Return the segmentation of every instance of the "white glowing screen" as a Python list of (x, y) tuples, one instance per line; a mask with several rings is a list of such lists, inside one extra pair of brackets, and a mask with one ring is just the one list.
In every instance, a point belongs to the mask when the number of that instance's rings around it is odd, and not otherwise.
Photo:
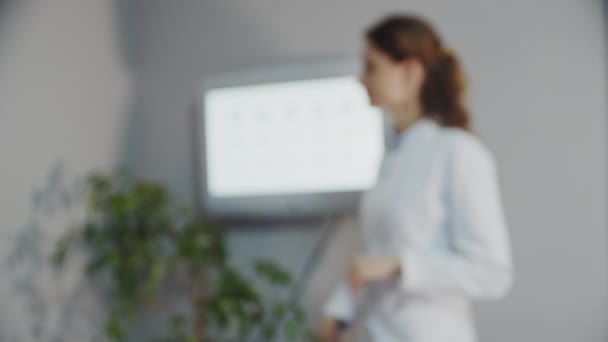
[(215, 197), (255, 196), (309, 193), (319, 193), (366, 190), (374, 184), (379, 164), (384, 153), (382, 116), (378, 110), (370, 106), (365, 90), (355, 77), (335, 77), (318, 79), (211, 89), (206, 92), (204, 100), (207, 178), (208, 193)]

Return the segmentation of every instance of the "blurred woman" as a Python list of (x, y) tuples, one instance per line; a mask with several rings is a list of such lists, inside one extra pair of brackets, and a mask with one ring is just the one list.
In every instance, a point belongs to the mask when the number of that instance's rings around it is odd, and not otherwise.
[(464, 79), (460, 64), (454, 54), (443, 42), (429, 23), (415, 16), (403, 15), (388, 17), (367, 31), (364, 54), (365, 66), (361, 81), (368, 91), (371, 104), (382, 109), (395, 137), (383, 160), (375, 187), (361, 198), (360, 214), (366, 252), (354, 258), (347, 279), (333, 293), (325, 307), (320, 332), (323, 341), (339, 341), (341, 332), (357, 318), (363, 319), (369, 340), (375, 342), (475, 342), (476, 337), (470, 300), (498, 298), (506, 294), (512, 283), (512, 265), (510, 245), (501, 201), (495, 161), (491, 153), (470, 130), (470, 118), (463, 103)]

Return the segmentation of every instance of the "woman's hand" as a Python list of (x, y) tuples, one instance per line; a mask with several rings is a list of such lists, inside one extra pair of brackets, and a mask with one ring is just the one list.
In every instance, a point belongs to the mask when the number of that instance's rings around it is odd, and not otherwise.
[(338, 321), (332, 317), (325, 316), (320, 323), (319, 332), (318, 331), (320, 342), (340, 342), (340, 334)]
[(371, 282), (387, 280), (396, 276), (401, 272), (401, 260), (397, 257), (388, 257), (366, 256), (358, 256), (353, 259), (349, 275), (351, 289), (355, 295), (359, 294), (361, 290), (367, 283)]

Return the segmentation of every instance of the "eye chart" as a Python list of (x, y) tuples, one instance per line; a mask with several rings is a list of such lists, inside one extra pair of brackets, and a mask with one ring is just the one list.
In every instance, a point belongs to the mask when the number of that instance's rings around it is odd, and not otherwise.
[(378, 167), (384, 152), (382, 116), (378, 110), (370, 106), (365, 90), (355, 77), (338, 77), (213, 89), (205, 94), (204, 104), (205, 120), (205, 147), (207, 171), (207, 187), (210, 194), (217, 197), (280, 195), (285, 194), (360, 191), (371, 187), (375, 181)]

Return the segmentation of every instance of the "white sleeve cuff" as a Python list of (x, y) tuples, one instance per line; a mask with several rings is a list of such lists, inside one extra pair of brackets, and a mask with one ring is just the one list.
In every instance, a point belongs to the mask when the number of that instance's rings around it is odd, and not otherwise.
[(323, 310), (324, 314), (331, 317), (348, 322), (353, 321), (355, 316), (356, 310), (355, 299), (350, 290), (344, 283), (337, 288), (333, 292)]

